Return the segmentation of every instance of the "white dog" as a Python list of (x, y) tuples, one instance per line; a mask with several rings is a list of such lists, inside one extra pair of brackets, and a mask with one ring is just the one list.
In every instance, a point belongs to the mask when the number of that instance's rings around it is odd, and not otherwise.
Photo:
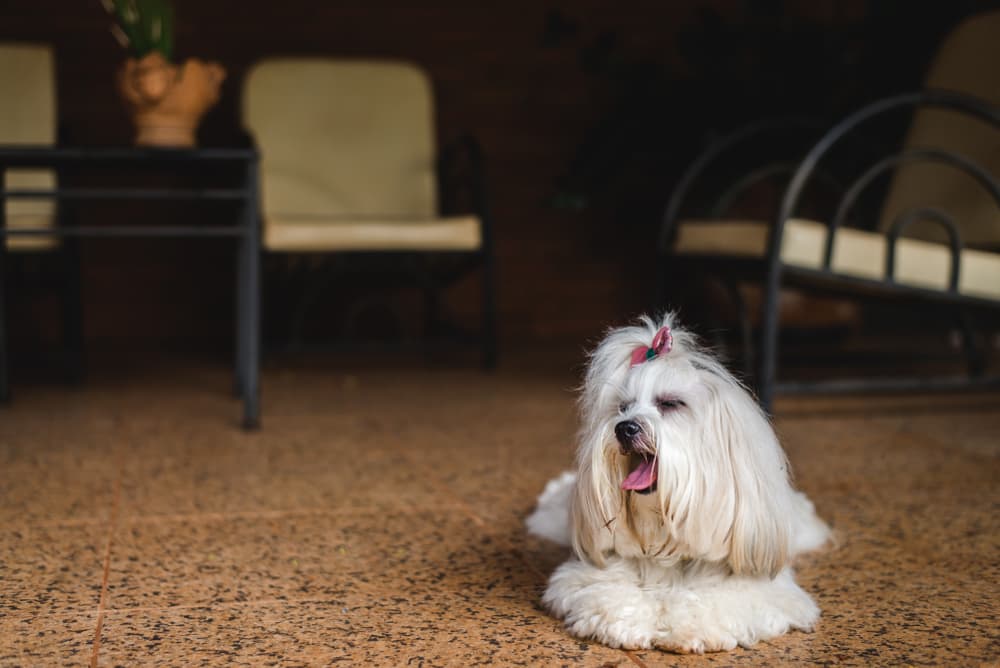
[(768, 421), (746, 389), (711, 355), (698, 348), (692, 335), (674, 325), (672, 314), (658, 322), (643, 317), (641, 325), (612, 330), (591, 356), (581, 399), (582, 425), (575, 473), (566, 473), (548, 484), (527, 524), (530, 532), (573, 547), (575, 554), (552, 574), (542, 602), (576, 636), (627, 649), (658, 648), (687, 652), (727, 650), (772, 638), (792, 629), (811, 630), (820, 615), (817, 605), (795, 582), (789, 562), (796, 554), (822, 546), (830, 531), (816, 515), (811, 501), (791, 486), (786, 458)]

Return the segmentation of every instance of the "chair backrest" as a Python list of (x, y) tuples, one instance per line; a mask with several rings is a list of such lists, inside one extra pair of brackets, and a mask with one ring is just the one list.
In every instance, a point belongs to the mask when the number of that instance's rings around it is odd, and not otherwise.
[[(57, 129), (56, 89), (53, 51), (49, 45), (10, 43), (0, 43), (0, 144), (27, 145), (52, 145), (56, 143)], [(55, 203), (49, 199), (29, 200), (19, 199), (6, 201), (5, 211), (8, 223), (11, 227), (23, 224), (29, 227), (49, 226), (54, 222)], [(1, 175), (7, 188), (52, 188), (55, 184), (55, 175), (50, 169), (10, 169)], [(54, 241), (40, 237), (18, 237), (8, 239), (8, 247), (21, 250), (51, 247)]]
[(54, 144), (56, 137), (56, 97), (54, 77), (54, 61), (51, 47), (45, 45), (0, 43), (0, 126), (0, 144)]
[[(931, 206), (942, 210), (952, 216), (962, 235), (963, 242), (992, 247), (1000, 246), (1000, 209), (990, 195), (971, 177), (951, 166), (936, 164), (911, 164), (898, 169), (892, 180), (880, 223), (881, 229), (887, 229), (895, 215), (909, 208)], [(1000, 11), (992, 11), (971, 17), (955, 28), (941, 44), (925, 79), (925, 87), (952, 90), (969, 94), (1000, 107)], [(1000, 132), (980, 121), (954, 112), (934, 109), (921, 109), (915, 114), (905, 142), (908, 148), (939, 148), (955, 152), (970, 159), (1000, 180)], [(947, 239), (939, 229), (922, 222), (908, 228), (906, 235), (939, 241)]]
[(356, 221), (367, 218), (424, 219), (437, 214), (433, 104), (430, 81), (422, 70), (406, 62), (298, 58), (270, 58), (253, 66), (243, 85), (242, 118), (245, 128), (253, 134), (261, 152), (262, 206), (266, 224), (276, 220), (349, 219)]

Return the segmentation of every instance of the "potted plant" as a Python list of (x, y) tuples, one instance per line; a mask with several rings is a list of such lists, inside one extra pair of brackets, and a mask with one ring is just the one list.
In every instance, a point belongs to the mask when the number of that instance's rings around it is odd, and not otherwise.
[(218, 101), (221, 84), (225, 77), (225, 69), (217, 63), (190, 58), (179, 64), (173, 64), (173, 7), (168, 0), (101, 0), (105, 8), (113, 18), (112, 33), (131, 55), (118, 71), (117, 86), (130, 111), (136, 130), (136, 145), (168, 147), (193, 147), (196, 143), (195, 132), (204, 113)]

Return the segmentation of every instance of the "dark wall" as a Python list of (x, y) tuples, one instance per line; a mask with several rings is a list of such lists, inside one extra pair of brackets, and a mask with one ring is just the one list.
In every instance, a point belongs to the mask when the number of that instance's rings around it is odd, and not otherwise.
[[(413, 59), (428, 69), (437, 88), (439, 133), (443, 141), (470, 130), (480, 138), (488, 153), (501, 281), (501, 328), (507, 341), (588, 337), (605, 324), (651, 306), (657, 216), (680, 168), (713, 133), (766, 113), (797, 111), (834, 115), (871, 97), (916, 85), (936, 42), (961, 16), (986, 6), (983, 2), (920, 3), (813, 0), (798, 2), (656, 1), (545, 3), (517, 0), (500, 3), (294, 0), (176, 0), (177, 56), (219, 60), (229, 71), (222, 100), (204, 121), (201, 136), (204, 143), (225, 143), (236, 124), (241, 77), (252, 61), (271, 54), (320, 54)], [(223, 244), (91, 241), (83, 246), (88, 335), (93, 339), (135, 337), (225, 338), (230, 332), (231, 254)], [(108, 31), (108, 20), (98, 0), (5, 0), (0, 11), (0, 38), (52, 42), (57, 50), (61, 121), (82, 144), (127, 144), (131, 131), (111, 81), (124, 55)], [(451, 299), (460, 316), (470, 320), (478, 305), (475, 280), (457, 285)], [(81, 216), (145, 216), (141, 209), (121, 212), (107, 208)], [(22, 316), (39, 310), (20, 301), (13, 306)]]

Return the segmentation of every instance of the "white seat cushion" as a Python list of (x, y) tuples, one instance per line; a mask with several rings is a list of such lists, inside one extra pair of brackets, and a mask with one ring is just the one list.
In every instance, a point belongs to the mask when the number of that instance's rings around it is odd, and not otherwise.
[(386, 218), (369, 218), (363, 219), (308, 217), (267, 218), (264, 227), (264, 245), (268, 250), (283, 252), (378, 251), (474, 251), (482, 248), (481, 221), (475, 216), (457, 216), (453, 217), (424, 219)]
[[(765, 257), (769, 224), (761, 221), (731, 220), (682, 221), (679, 225), (673, 252), (684, 255), (716, 255), (755, 258)], [(903, 237), (897, 242), (895, 277), (897, 284), (946, 291), (950, 274), (951, 254), (949, 246)], [(884, 280), (887, 237), (881, 234), (843, 227), (836, 234), (831, 265), (833, 272), (842, 275), (875, 280)], [(828, 227), (823, 223), (801, 219), (790, 219), (786, 224), (782, 241), (781, 259), (785, 265), (810, 269), (821, 269)], [(965, 295), (989, 299), (1000, 299), (1000, 254), (976, 250), (963, 250), (961, 254), (961, 273), (959, 279), (959, 292)]]
[[(55, 225), (55, 202), (52, 198), (32, 199), (17, 199), (6, 200), (6, 226), (11, 229), (52, 229)], [(8, 169), (3, 176), (4, 186), (8, 189), (32, 189), (36, 190), (51, 189), (56, 187), (55, 173), (50, 170), (38, 169)], [(7, 238), (7, 250), (24, 252), (48, 250), (58, 246), (59, 238), (50, 236), (12, 236)]]

